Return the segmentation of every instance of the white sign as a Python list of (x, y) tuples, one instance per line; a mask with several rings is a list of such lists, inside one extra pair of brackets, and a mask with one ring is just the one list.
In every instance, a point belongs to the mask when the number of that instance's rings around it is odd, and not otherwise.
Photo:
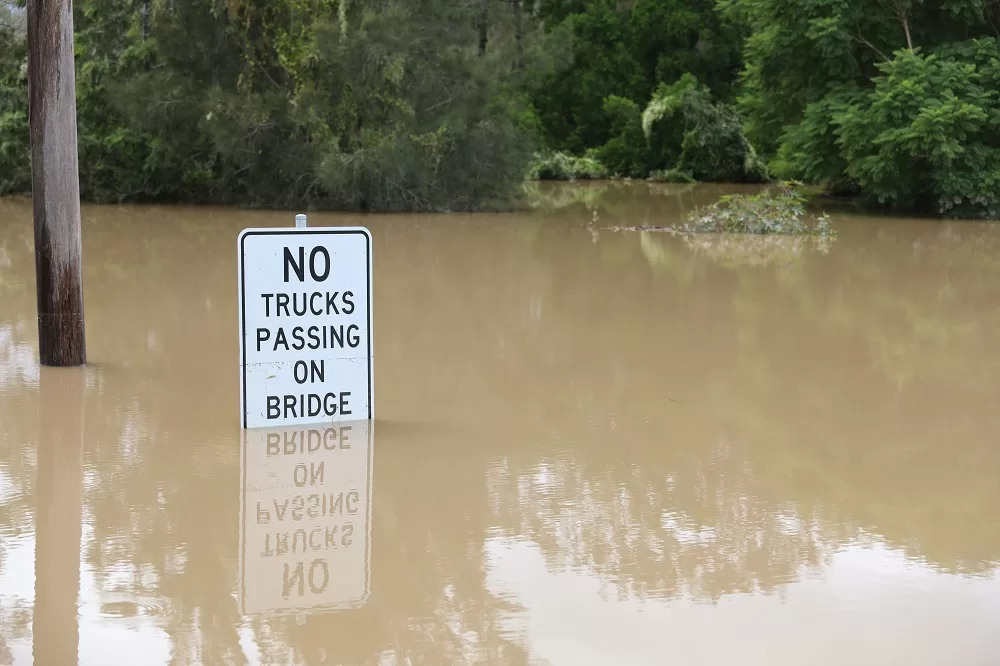
[(241, 408), (243, 428), (270, 427), (373, 418), (372, 351), (371, 236), (365, 228), (247, 229), (240, 234), (238, 243), (241, 370)]
[(359, 608), (367, 601), (370, 590), (371, 513), (373, 439), (369, 420), (306, 428), (253, 429), (245, 431), (241, 464), (240, 577), (240, 606), (243, 614), (307, 613)]

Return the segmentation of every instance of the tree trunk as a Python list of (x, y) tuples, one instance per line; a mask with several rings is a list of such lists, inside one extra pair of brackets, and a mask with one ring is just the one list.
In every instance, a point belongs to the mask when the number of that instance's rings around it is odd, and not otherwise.
[(483, 57), (486, 53), (488, 42), (488, 30), (489, 26), (488, 15), (488, 0), (484, 0), (480, 17), (477, 28), (479, 37), (478, 50), (479, 57)]
[(904, 29), (907, 45), (908, 49), (912, 51), (913, 47), (910, 31), (908, 25), (908, 19), (906, 15), (902, 14), (900, 18)]
[(510, 0), (513, 9), (514, 19), (514, 27), (516, 50), (516, 67), (519, 71), (523, 70), (525, 66), (523, 44), (523, 30), (522, 7), (522, 0)]

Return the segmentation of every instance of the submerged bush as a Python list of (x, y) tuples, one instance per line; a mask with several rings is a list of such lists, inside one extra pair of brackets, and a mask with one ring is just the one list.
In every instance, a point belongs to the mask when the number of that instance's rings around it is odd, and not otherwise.
[(752, 195), (727, 195), (710, 205), (693, 211), (680, 231), (684, 233), (724, 233), (801, 235), (831, 238), (835, 235), (828, 217), (824, 214), (817, 216), (807, 215), (805, 209), (806, 197), (796, 183), (786, 182)]
[(647, 179), (652, 182), (681, 183), (693, 183), (697, 182), (691, 175), (686, 172), (676, 169), (665, 169), (663, 170), (655, 170), (651, 172)]
[(557, 151), (552, 153), (544, 154), (540, 153), (535, 155), (535, 160), (530, 170), (530, 178), (537, 180), (600, 180), (608, 177), (608, 169), (596, 159), (588, 156), (580, 157)]

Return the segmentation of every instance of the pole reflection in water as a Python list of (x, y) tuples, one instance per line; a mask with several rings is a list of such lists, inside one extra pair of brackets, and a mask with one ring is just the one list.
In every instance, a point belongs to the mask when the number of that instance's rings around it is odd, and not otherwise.
[(244, 431), (241, 465), (240, 561), (240, 601), (243, 614), (309, 613), (361, 608), (368, 600), (370, 587), (373, 430), (370, 421), (356, 421), (334, 424)]
[(35, 605), (32, 625), (34, 663), (46, 666), (77, 665), (79, 637), (78, 613), (83, 475), (83, 418), (85, 375), (84, 369), (42, 368), (40, 375), (40, 438), (38, 444), (35, 562)]

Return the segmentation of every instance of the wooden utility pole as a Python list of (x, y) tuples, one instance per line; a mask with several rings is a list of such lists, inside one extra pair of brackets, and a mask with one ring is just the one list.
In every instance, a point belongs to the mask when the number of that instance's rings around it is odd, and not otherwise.
[(71, 0), (29, 0), (27, 8), (28, 20), (28, 73), (30, 134), (32, 157), (32, 179), (40, 360), (43, 365), (64, 366), (83, 365), (86, 361), (82, 277), (82, 260), (77, 142), (73, 21)]

